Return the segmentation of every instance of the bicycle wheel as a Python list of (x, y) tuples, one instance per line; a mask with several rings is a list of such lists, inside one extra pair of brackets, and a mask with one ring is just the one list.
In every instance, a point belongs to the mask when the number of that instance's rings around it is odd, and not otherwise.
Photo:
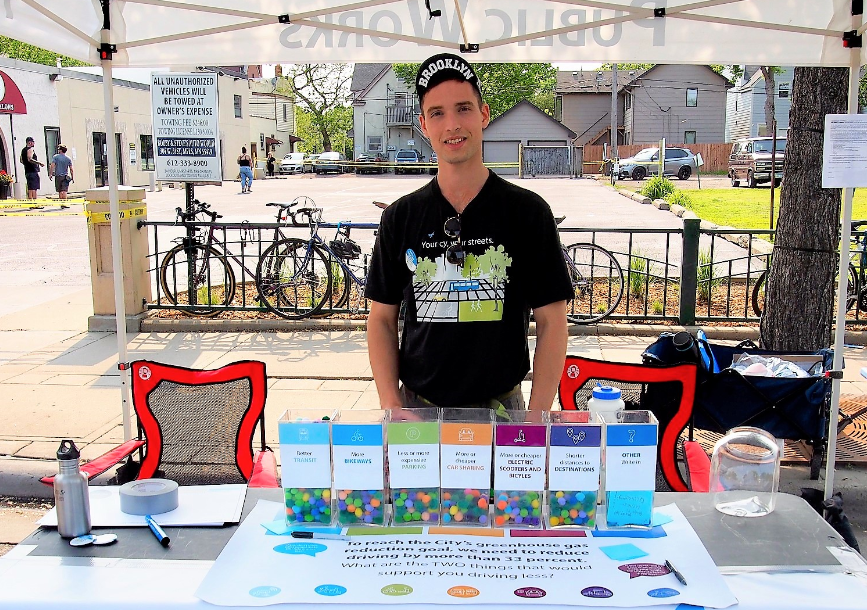
[[(212, 247), (208, 247), (203, 244), (194, 244), (188, 247), (183, 244), (179, 244), (167, 252), (160, 266), (159, 279), (163, 294), (170, 303), (177, 305), (193, 305), (197, 307), (183, 311), (191, 316), (210, 317), (220, 313), (213, 306), (225, 307), (231, 303), (234, 297), (236, 286), (235, 274), (223, 254)], [(191, 283), (189, 276), (191, 265), (194, 275)], [(191, 285), (194, 292), (192, 300), (189, 293)]]
[[(764, 271), (759, 277), (753, 289), (751, 299), (753, 311), (756, 316), (761, 317), (765, 304), (765, 285), (768, 272)], [(855, 267), (851, 263), (848, 265), (847, 300), (846, 308), (848, 312), (855, 304), (858, 299), (859, 284)], [(835, 285), (837, 284), (835, 279)]]
[(567, 304), (567, 319), (574, 324), (588, 324), (600, 321), (611, 314), (618, 306), (622, 297), (624, 288), (623, 272), (619, 263), (609, 251), (597, 245), (588, 243), (576, 243), (564, 248), (564, 255), (575, 295), (572, 301)]
[(288, 319), (302, 319), (317, 313), (328, 300), (331, 293), (331, 270), (327, 255), (319, 248), (307, 241), (295, 238), (287, 238), (274, 243), (266, 249), (258, 263), (256, 273), (256, 283), (260, 298), (267, 308), (279, 316)]
[(332, 277), (330, 298), (323, 304), (323, 308), (327, 306), (329, 311), (324, 313), (321, 311), (310, 316), (317, 318), (325, 318), (332, 315), (332, 310), (345, 307), (349, 302), (351, 286), (351, 280), (347, 271), (342, 268), (338, 263), (332, 261), (331, 266), (331, 277)]

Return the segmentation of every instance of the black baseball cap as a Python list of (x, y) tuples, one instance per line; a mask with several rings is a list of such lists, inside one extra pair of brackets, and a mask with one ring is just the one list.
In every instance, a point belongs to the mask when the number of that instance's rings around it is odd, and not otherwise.
[(26, 142), (35, 142), (34, 138), (32, 137), (27, 137), (26, 140)]
[(481, 95), (481, 88), (479, 80), (471, 65), (461, 57), (450, 53), (442, 53), (430, 57), (421, 64), (418, 70), (415, 81), (420, 104), (428, 90), (443, 82), (450, 80), (466, 81), (471, 83)]

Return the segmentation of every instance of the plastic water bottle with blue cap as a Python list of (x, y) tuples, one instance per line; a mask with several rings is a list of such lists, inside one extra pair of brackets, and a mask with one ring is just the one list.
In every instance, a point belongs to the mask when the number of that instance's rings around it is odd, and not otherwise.
[(588, 409), (592, 412), (608, 416), (609, 420), (614, 417), (618, 411), (624, 410), (626, 406), (621, 397), (621, 390), (617, 387), (605, 385), (597, 382), (597, 386), (593, 389), (592, 397), (588, 402)]

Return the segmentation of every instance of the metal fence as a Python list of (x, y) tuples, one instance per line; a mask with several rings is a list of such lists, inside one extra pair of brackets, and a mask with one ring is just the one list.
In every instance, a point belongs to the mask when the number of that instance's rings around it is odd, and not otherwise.
[[(593, 243), (610, 251), (623, 268), (624, 298), (608, 318), (616, 320), (674, 322), (689, 324), (708, 322), (757, 322), (764, 303), (763, 281), (768, 266), (774, 230), (703, 229), (698, 219), (684, 219), (682, 229), (614, 228), (560, 228), (562, 244)], [(156, 299), (146, 307), (153, 310), (177, 310), (204, 316), (217, 315), (223, 311), (269, 312), (260, 301), (255, 279), (262, 253), (276, 240), (287, 237), (309, 239), (309, 228), (273, 223), (179, 223), (145, 221), (138, 226), (151, 232), (152, 251), (149, 264)], [(336, 286), (318, 316), (364, 317), (368, 310), (362, 286), (352, 281), (349, 298), (338, 303)], [(208, 270), (204, 284), (190, 291), (182, 269), (177, 272), (178, 260), (189, 261), (178, 253), (190, 253), (192, 243), (200, 255), (216, 259), (218, 271)], [(353, 225), (353, 237), (362, 247), (362, 255), (351, 263), (358, 279), (365, 277), (377, 225)], [(856, 233), (863, 245), (853, 252), (851, 273), (858, 287), (864, 287), (867, 270), (864, 233)], [(853, 299), (848, 322), (864, 321), (859, 299)], [(321, 223), (320, 232), (326, 243), (337, 224)], [(328, 258), (335, 276), (349, 283), (346, 273), (339, 273), (337, 260)], [(232, 283), (232, 299), (227, 299), (228, 283)]]

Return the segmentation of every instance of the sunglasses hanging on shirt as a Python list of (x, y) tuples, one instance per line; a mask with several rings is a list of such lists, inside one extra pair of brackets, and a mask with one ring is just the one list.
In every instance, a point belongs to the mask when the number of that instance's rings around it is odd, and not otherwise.
[(444, 231), (447, 237), (457, 240), (457, 243), (451, 245), (446, 251), (446, 259), (448, 263), (459, 266), (463, 266), (466, 255), (462, 247), (461, 234), (461, 221), (459, 215), (446, 220), (444, 224)]

